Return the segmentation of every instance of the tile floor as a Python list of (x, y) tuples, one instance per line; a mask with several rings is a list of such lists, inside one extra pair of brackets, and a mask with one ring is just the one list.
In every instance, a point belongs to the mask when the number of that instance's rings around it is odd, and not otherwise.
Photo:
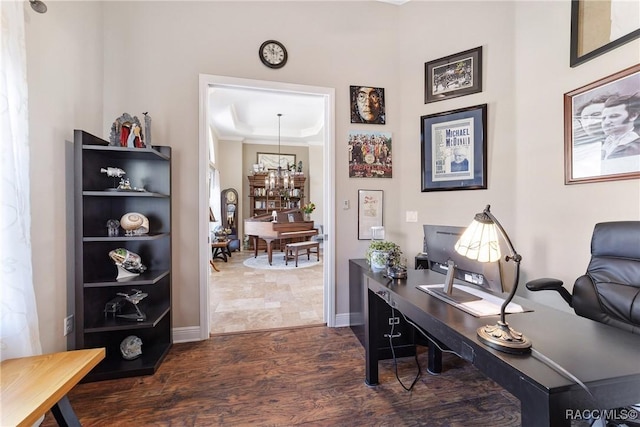
[[(214, 261), (219, 273), (210, 268), (211, 334), (219, 334), (326, 324), (323, 320), (323, 265), (289, 270), (263, 270), (244, 267), (243, 262), (247, 257), (253, 257), (253, 251), (233, 252), (227, 263), (218, 259)], [(282, 252), (274, 251), (274, 257), (283, 257)]]

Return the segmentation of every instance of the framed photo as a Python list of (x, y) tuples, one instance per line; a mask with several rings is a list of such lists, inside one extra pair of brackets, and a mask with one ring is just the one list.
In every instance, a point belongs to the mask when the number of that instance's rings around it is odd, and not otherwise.
[(482, 46), (425, 63), (425, 104), (479, 92), (482, 92)]
[(292, 154), (264, 153), (257, 153), (257, 165), (263, 165), (265, 170), (271, 170), (278, 169), (279, 165), (283, 169), (288, 169), (292, 165), (296, 165), (296, 155)]
[(383, 226), (383, 190), (358, 190), (358, 240), (372, 240), (371, 226)]
[(639, 64), (567, 93), (564, 96), (565, 172), (565, 184), (607, 181), (640, 178), (640, 64)]
[(421, 134), (422, 178), (421, 182), (422, 192), (450, 190), (464, 190), (487, 189), (487, 104), (480, 105), (421, 117)]
[(392, 132), (378, 132), (350, 131), (349, 136), (348, 148), (349, 162), (349, 177), (364, 178), (392, 178)]
[(612, 0), (606, 1), (572, 0), (571, 5), (571, 29), (570, 66), (575, 67), (635, 39), (640, 37), (640, 7), (637, 1)]
[(351, 103), (350, 107), (351, 113), (351, 123), (386, 124), (384, 88), (371, 87), (367, 86), (350, 86), (350, 97)]

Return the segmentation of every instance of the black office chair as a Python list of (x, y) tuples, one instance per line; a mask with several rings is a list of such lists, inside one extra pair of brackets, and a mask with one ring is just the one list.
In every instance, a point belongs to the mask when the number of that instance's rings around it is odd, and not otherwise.
[(530, 281), (525, 285), (530, 291), (556, 290), (574, 310), (575, 314), (640, 335), (640, 221), (601, 222), (595, 226), (591, 242), (591, 260), (584, 275), (580, 276), (575, 282), (572, 295), (562, 286), (563, 282), (557, 279), (545, 278)]

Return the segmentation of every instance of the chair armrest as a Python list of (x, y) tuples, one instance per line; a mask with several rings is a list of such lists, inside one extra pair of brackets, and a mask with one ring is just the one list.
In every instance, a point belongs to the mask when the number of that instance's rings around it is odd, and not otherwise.
[(557, 291), (568, 304), (568, 305), (572, 307), (572, 295), (562, 286), (563, 282), (557, 279), (549, 278), (541, 278), (530, 281), (526, 283), (526, 288), (531, 291), (552, 290)]

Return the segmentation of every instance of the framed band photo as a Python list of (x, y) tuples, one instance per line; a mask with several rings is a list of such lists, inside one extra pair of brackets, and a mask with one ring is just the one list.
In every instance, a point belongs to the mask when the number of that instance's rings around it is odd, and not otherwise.
[(571, 25), (570, 66), (574, 67), (612, 50), (622, 45), (640, 37), (640, 7), (637, 1), (605, 1), (571, 0)]
[(564, 94), (564, 133), (565, 165), (565, 184), (571, 184), (640, 178), (640, 64), (639, 64)]
[(373, 236), (372, 235), (371, 227), (379, 227), (383, 225), (383, 190), (358, 190), (358, 240), (371, 240)]
[(482, 91), (482, 46), (425, 63), (425, 104), (479, 92)]
[(421, 192), (452, 190), (471, 190), (487, 188), (487, 104), (480, 105), (421, 117), (421, 159), (422, 167)]

